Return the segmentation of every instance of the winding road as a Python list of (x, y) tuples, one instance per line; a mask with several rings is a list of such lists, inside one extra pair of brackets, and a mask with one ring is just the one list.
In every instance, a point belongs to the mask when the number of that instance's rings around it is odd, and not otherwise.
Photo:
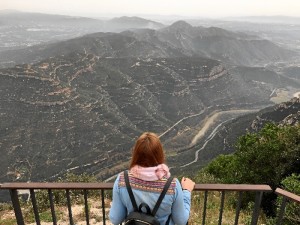
[[(215, 122), (221, 115), (228, 114), (234, 114), (249, 113), (259, 111), (259, 109), (249, 110), (245, 109), (245, 110), (240, 109), (242, 110), (230, 110), (217, 112), (213, 114), (207, 119), (206, 120), (204, 124), (192, 140), (190, 146), (194, 146), (207, 132), (212, 126), (216, 125)], [(208, 143), (208, 142), (212, 140), (219, 130), (220, 127), (227, 122), (234, 119), (236, 117), (234, 117), (220, 123), (214, 128), (210, 134), (206, 139), (202, 147), (195, 152), (195, 157), (192, 161), (180, 166), (181, 168), (186, 167), (198, 161), (198, 156), (199, 152), (205, 148)], [(204, 113), (205, 110), (202, 110), (200, 113), (194, 114), (183, 118), (178, 121), (161, 134), (159, 135), (160, 139), (162, 137), (169, 132), (174, 128), (184, 121), (190, 118), (198, 116)], [(105, 182), (108, 182), (115, 178), (118, 175), (115, 175), (105, 180)]]
[[(191, 143), (191, 146), (193, 146), (197, 143), (199, 139), (203, 137), (210, 127), (214, 125), (214, 121), (220, 116), (223, 114), (227, 114), (246, 113), (255, 112), (259, 110), (227, 110), (229, 111), (224, 111), (218, 112), (209, 117), (202, 128), (200, 130), (196, 136), (193, 139)], [(234, 119), (235, 118), (231, 118), (218, 124), (206, 139), (202, 147), (195, 152), (195, 158), (194, 160), (190, 162), (180, 166), (182, 168), (190, 165), (198, 161), (198, 156), (200, 151), (204, 149), (209, 141), (212, 140), (217, 133), (219, 128), (225, 123), (229, 121)]]

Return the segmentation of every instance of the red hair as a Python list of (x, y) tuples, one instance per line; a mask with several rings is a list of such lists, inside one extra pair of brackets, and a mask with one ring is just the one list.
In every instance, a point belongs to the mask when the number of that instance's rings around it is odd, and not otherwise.
[(138, 165), (144, 167), (151, 167), (156, 166), (160, 164), (165, 163), (165, 157), (161, 143), (158, 136), (156, 134), (149, 132), (145, 132), (138, 138), (136, 142), (132, 153), (132, 157), (130, 165), (130, 169), (131, 168), (136, 165)]

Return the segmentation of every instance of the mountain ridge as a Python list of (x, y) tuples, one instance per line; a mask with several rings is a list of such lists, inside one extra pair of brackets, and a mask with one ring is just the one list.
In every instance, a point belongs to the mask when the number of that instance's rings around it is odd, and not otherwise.
[[(1, 55), (0, 63), (5, 59), (13, 61), (10, 68), (0, 69), (0, 119), (0, 153), (8, 156), (0, 159), (0, 181), (37, 181), (53, 179), (68, 171), (79, 173), (84, 171), (95, 175), (102, 180), (125, 168), (130, 157), (130, 150), (137, 136), (146, 130), (160, 134), (171, 166), (177, 166), (178, 162), (187, 165), (192, 161), (197, 149), (203, 140), (198, 138), (194, 145), (190, 144), (204, 123), (212, 118), (221, 124), (231, 121), (240, 113), (259, 109), (272, 104), (272, 96), (279, 95), (279, 90), (286, 90), (289, 94), (299, 87), (299, 82), (282, 74), (272, 67), (272, 62), (290, 57), (291, 52), (279, 47), (268, 41), (241, 33), (232, 32), (217, 28), (193, 27), (182, 20), (170, 26), (155, 30), (146, 28), (142, 29), (131, 29), (120, 33), (104, 32), (94, 33), (48, 45), (39, 45), (21, 50), (12, 50)], [(268, 63), (270, 70), (263, 67), (249, 67), (254, 65)], [(216, 147), (215, 155), (222, 149)], [(210, 160), (210, 156), (205, 156), (203, 160)], [(212, 131), (218, 128), (211, 126)]]
[(73, 39), (47, 45), (34, 46), (20, 50), (11, 50), (0, 53), (0, 62), (2, 62), (2, 66), (36, 62), (51, 57), (62, 54), (67, 54), (73, 51), (85, 52), (86, 51), (93, 54), (97, 54), (101, 57), (156, 57), (176, 57), (189, 56), (206, 57), (220, 60), (227, 63), (236, 65), (253, 66), (258, 64), (262, 65), (268, 62), (288, 59), (295, 55), (293, 52), (282, 48), (269, 41), (256, 38), (240, 33), (236, 33), (219, 28), (209, 27), (211, 28), (198, 27), (194, 27), (183, 21), (177, 21), (173, 25), (156, 30), (148, 29), (137, 29), (120, 33), (105, 33), (101, 32), (87, 35)]
[[(194, 156), (196, 151), (201, 148), (197, 155), (199, 161), (189, 164), (189, 171), (193, 171), (201, 169), (217, 156), (221, 154), (230, 154), (234, 153), (236, 144), (239, 137), (244, 135), (247, 133), (255, 133), (259, 131), (268, 123), (274, 123), (280, 126), (289, 125), (295, 126), (299, 125), (299, 121), (300, 117), (299, 113), (300, 105), (300, 99), (295, 97), (288, 101), (266, 107), (258, 111), (239, 116), (236, 118), (232, 119), (220, 124), (219, 128), (214, 131), (214, 137), (209, 139), (207, 136), (212, 136), (213, 132), (209, 133), (203, 137), (208, 139), (204, 143), (200, 142), (194, 146), (186, 150), (186, 156), (190, 154), (190, 158)], [(186, 167), (179, 163), (172, 169), (178, 173), (187, 173)]]
[[(125, 160), (131, 156), (129, 150), (138, 134), (145, 130), (151, 130), (158, 133), (163, 132), (178, 120), (204, 110), (213, 111), (208, 106), (227, 105), (232, 107), (248, 103), (250, 107), (259, 103), (264, 104), (269, 104), (269, 96), (271, 91), (268, 87), (264, 90), (252, 92), (250, 87), (255, 87), (256, 83), (247, 83), (228, 72), (227, 68), (218, 61), (205, 58), (162, 58), (152, 59), (130, 58), (101, 58), (94, 54), (70, 53), (70, 55), (50, 58), (34, 65), (24, 65), (0, 70), (1, 118), (1, 127), (0, 131), (1, 141), (1, 151), (8, 151), (7, 158), (1, 160), (1, 171), (6, 171), (0, 175), (1, 180), (15, 180), (14, 174), (21, 174), (20, 180), (42, 180), (74, 167), (76, 172), (85, 171), (95, 174), (102, 179), (117, 171), (120, 165), (124, 166)], [(165, 138), (173, 138), (171, 134)], [(198, 122), (189, 127), (197, 126)], [(99, 171), (98, 168), (108, 168)]]

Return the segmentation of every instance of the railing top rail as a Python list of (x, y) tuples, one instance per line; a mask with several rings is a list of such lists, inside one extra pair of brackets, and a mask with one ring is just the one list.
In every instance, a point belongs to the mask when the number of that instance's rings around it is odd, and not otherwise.
[(275, 194), (276, 193), (280, 195), (284, 196), (292, 200), (296, 201), (300, 203), (300, 196), (297, 195), (290, 192), (284, 190), (280, 188), (278, 188), (275, 190)]
[[(31, 182), (29, 183), (16, 182), (12, 183), (3, 183), (0, 189), (113, 189), (113, 183), (78, 183), (54, 183)], [(263, 191), (268, 192), (273, 190), (267, 185), (240, 184), (195, 184), (195, 190), (202, 191), (206, 190), (211, 191)]]
[(195, 190), (199, 190), (218, 191), (263, 191), (267, 192), (272, 191), (271, 187), (268, 185), (264, 185), (246, 184), (196, 184), (195, 186)]
[(58, 183), (44, 182), (46, 183), (38, 182), (32, 182), (28, 183), (22, 182), (16, 182), (14, 183), (3, 183), (0, 187), (0, 189), (112, 189), (113, 187), (113, 183), (82, 183), (78, 182), (74, 183), (69, 182), (67, 183)]

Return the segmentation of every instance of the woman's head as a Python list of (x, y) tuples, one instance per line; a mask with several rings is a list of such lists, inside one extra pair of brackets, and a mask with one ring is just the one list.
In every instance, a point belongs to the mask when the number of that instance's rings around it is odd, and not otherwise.
[(133, 151), (130, 167), (131, 168), (136, 165), (138, 165), (144, 167), (151, 167), (156, 166), (160, 164), (165, 163), (165, 157), (161, 143), (158, 136), (156, 134), (149, 132), (145, 132), (138, 138), (135, 144)]

